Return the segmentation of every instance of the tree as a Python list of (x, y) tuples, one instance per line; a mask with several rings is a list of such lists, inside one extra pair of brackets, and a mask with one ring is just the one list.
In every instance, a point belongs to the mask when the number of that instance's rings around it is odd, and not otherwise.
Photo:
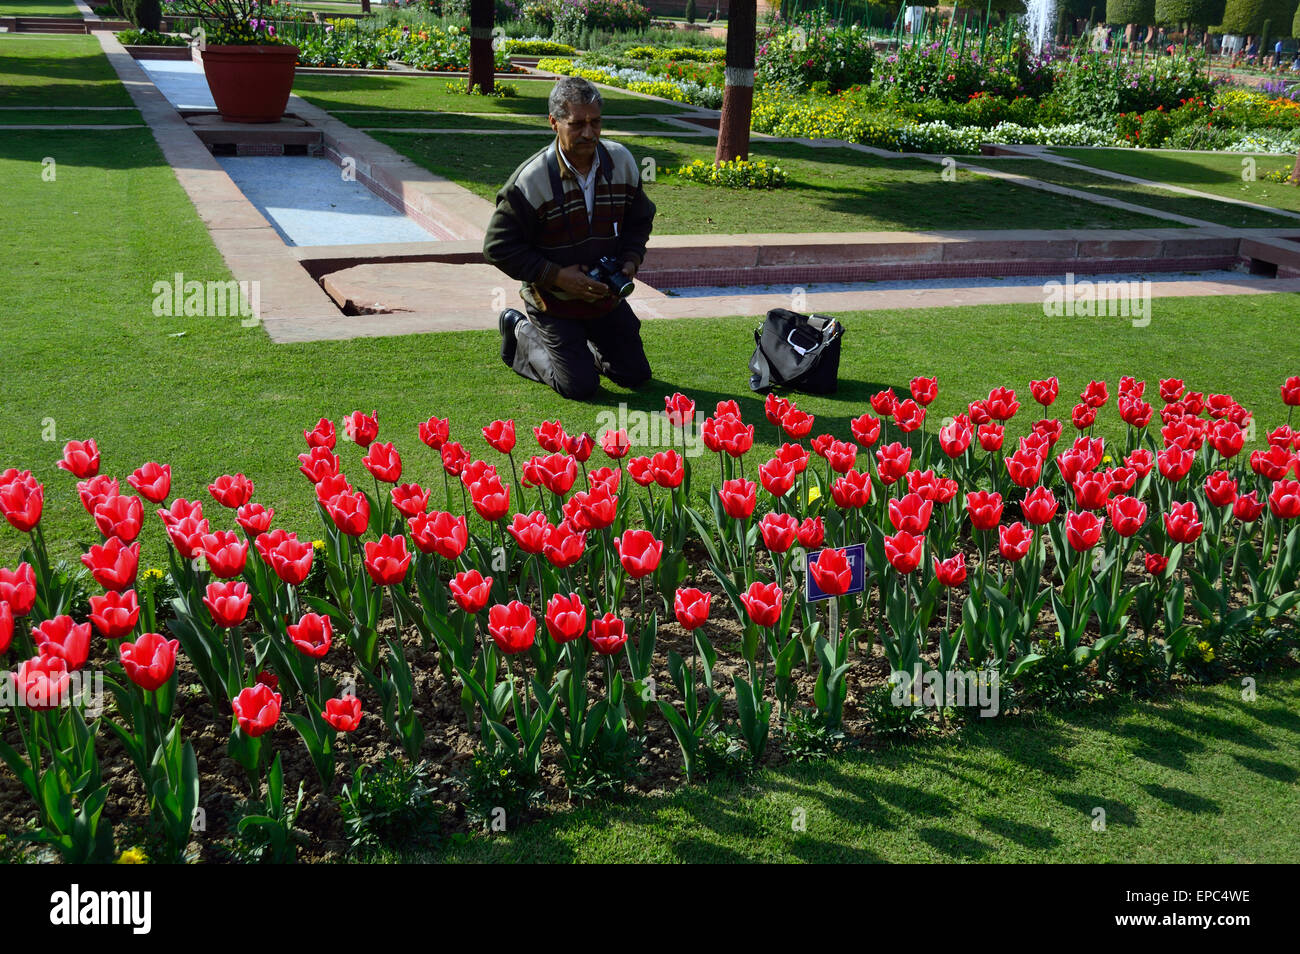
[(494, 0), (471, 0), (470, 9), (470, 57), (468, 86), (471, 91), (476, 87), (484, 94), (492, 93), (494, 86), (494, 51), (492, 46), (495, 5)]
[(687, 23), (694, 24), (696, 19), (696, 4), (695, 0), (687, 0), (684, 12), (684, 17)]
[(719, 134), (715, 160), (722, 161), (748, 157), (751, 120), (752, 116), (756, 27), (756, 0), (733, 0), (729, 10), (725, 64), (725, 84)]
[(1183, 24), (1189, 24), (1202, 29), (1223, 20), (1226, 0), (1156, 0), (1154, 10), (1155, 22), (1168, 26), (1177, 26)]
[[(1274, 37), (1289, 35), (1297, 5), (1297, 0), (1227, 0), (1222, 24), (1212, 28), (1213, 32), (1227, 34), (1256, 35), (1260, 33), (1266, 20), (1271, 21), (1270, 32)], [(1264, 55), (1265, 51), (1261, 49), (1259, 54)]]
[(129, 4), (128, 11), (131, 22), (140, 30), (159, 31), (161, 23), (161, 9), (159, 0), (135, 0)]
[(1107, 0), (1106, 7), (1106, 22), (1112, 24), (1135, 24), (1148, 25), (1155, 21), (1154, 6), (1156, 0)]

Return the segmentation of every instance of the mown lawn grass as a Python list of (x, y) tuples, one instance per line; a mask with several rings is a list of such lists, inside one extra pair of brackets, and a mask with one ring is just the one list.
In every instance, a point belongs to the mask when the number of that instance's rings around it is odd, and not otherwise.
[(24, 110), (0, 110), (0, 127), (9, 126), (38, 125), (63, 126), (80, 125), (142, 125), (144, 120), (136, 109), (88, 110), (64, 109), (42, 110)]
[[(328, 110), (340, 108), (379, 108), (393, 111), (422, 110), (546, 116), (547, 100), (553, 82), (549, 80), (506, 80), (517, 88), (518, 95), (509, 99), (451, 93), (446, 92), (447, 78), (389, 75), (366, 76), (317, 74), (300, 74), (295, 77), (294, 92), (321, 108)], [(644, 98), (613, 90), (602, 90), (605, 115), (658, 114), (674, 114), (687, 111), (682, 106), (657, 99)]]
[[(941, 166), (915, 159), (885, 159), (848, 149), (814, 148), (791, 143), (753, 142), (750, 157), (777, 164), (790, 175), (790, 183), (778, 190), (732, 190), (702, 185), (673, 176), (672, 171), (697, 159), (713, 162), (715, 143), (710, 139), (672, 139), (649, 136), (613, 137), (628, 147), (640, 163), (653, 159), (656, 179), (646, 189), (657, 207), (655, 230), (662, 234), (902, 230), (1151, 228), (1168, 224), (1150, 216), (1113, 211), (1083, 200), (1065, 199), (959, 170), (955, 181), (943, 181)], [(374, 136), (427, 168), (484, 197), (492, 198), (517, 165), (543, 145), (530, 137), (418, 134), (375, 132)]]
[(68, 0), (0, 0), (0, 16), (47, 17), (76, 17), (80, 15), (77, 6)]
[[(1154, 209), (1200, 219), (1220, 225), (1239, 228), (1275, 228), (1300, 226), (1300, 221), (1258, 210), (1212, 199), (1187, 196), (1164, 189), (1116, 180), (1084, 170), (1035, 159), (999, 159), (985, 163), (988, 168), (1031, 177), (1043, 181), (1085, 191)], [(1265, 162), (1260, 165), (1260, 173), (1282, 164)], [(1167, 226), (1176, 227), (1178, 223), (1170, 221)]]
[(0, 36), (0, 106), (131, 106), (132, 102), (100, 48), (98, 41), (89, 36), (35, 37), (27, 35)]
[[(1250, 157), (1237, 155), (1127, 149), (1091, 149), (1059, 148), (1052, 151), (1082, 163), (1111, 171), (1300, 213), (1300, 188), (1281, 183), (1260, 181), (1265, 172), (1278, 169), (1291, 169), (1295, 157)], [(1254, 181), (1242, 177), (1253, 168)], [(1300, 220), (1289, 219), (1288, 225), (1300, 225)]]
[[(337, 111), (333, 115), (350, 125), (361, 129), (418, 127), (445, 129), (469, 129), (526, 131), (548, 136), (554, 135), (544, 114), (533, 116), (489, 116), (445, 112), (359, 112)], [(611, 115), (604, 125), (610, 129), (621, 129), (639, 133), (650, 133), (679, 130), (679, 128), (659, 120), (643, 117)]]
[(905, 743), (875, 750), (858, 750), (824, 762), (792, 763), (763, 771), (746, 784), (720, 782), (680, 789), (668, 795), (565, 811), (510, 832), (476, 835), (467, 843), (391, 857), (397, 861), (440, 860), (482, 863), (533, 862), (697, 862), (1292, 863), (1300, 852), (1300, 672), (1258, 676), (1256, 698), (1245, 702), (1240, 684), (1196, 687), (1161, 701), (1108, 701), (1079, 712), (972, 721), (962, 734), (946, 741)]

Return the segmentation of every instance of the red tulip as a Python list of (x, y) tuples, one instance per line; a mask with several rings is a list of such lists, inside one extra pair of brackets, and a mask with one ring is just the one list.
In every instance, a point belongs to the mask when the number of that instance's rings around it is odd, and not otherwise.
[(552, 565), (559, 569), (564, 569), (574, 565), (581, 559), (585, 549), (585, 532), (576, 530), (566, 521), (548, 529), (543, 546), (543, 554)]
[(288, 625), (286, 629), (287, 635), (294, 646), (307, 657), (319, 660), (327, 654), (332, 644), (333, 636), (331, 617), (308, 613), (302, 616), (297, 624)]
[(1107, 474), (1098, 472), (1084, 472), (1077, 475), (1074, 481), (1073, 487), (1076, 499), (1076, 504), (1080, 509), (1089, 510), (1103, 509), (1106, 505), (1109, 498), (1111, 487), (1111, 480)]
[(1033, 531), (1020, 521), (1007, 525), (999, 526), (999, 554), (1006, 560), (1010, 562), (1016, 562), (1022, 559), (1027, 555), (1034, 538)]
[(168, 537), (182, 559), (191, 560), (197, 558), (202, 551), (202, 540), (210, 531), (209, 522), (204, 519), (184, 518), (174, 524), (167, 527)]
[(534, 427), (534, 433), (540, 447), (550, 453), (560, 453), (567, 444), (568, 436), (557, 419), (556, 421), (544, 421), (541, 425)]
[(97, 528), (103, 537), (117, 537), (126, 543), (133, 542), (138, 536), (141, 529), (143, 517), (143, 508), (140, 498), (117, 495), (107, 499), (97, 505), (93, 514)]
[(593, 489), (601, 487), (612, 495), (617, 493), (621, 484), (622, 472), (621, 468), (601, 467), (589, 471), (587, 476), (589, 487)]
[(1146, 427), (1150, 421), (1154, 411), (1151, 404), (1131, 396), (1121, 395), (1118, 404), (1121, 419), (1131, 426), (1139, 428)]
[(595, 445), (589, 433), (584, 433), (577, 435), (570, 435), (565, 448), (570, 455), (581, 463), (585, 463), (589, 458)]
[(832, 470), (837, 473), (843, 474), (854, 468), (856, 460), (857, 449), (854, 445), (847, 442), (833, 440), (828, 447), (825, 456)]
[(903, 433), (910, 433), (922, 426), (926, 415), (926, 410), (910, 398), (899, 403), (895, 409), (894, 418), (896, 424)]
[(421, 441), (432, 450), (441, 451), (449, 439), (449, 419), (441, 419), (433, 416), (426, 422), (420, 424), (418, 430)]
[(1118, 496), (1109, 501), (1107, 505), (1107, 513), (1112, 525), (1120, 536), (1127, 538), (1137, 533), (1145, 523), (1148, 513), (1146, 504), (1136, 498), (1125, 496)]
[(1040, 486), (1027, 496), (1022, 505), (1022, 513), (1029, 522), (1036, 525), (1044, 525), (1050, 522), (1056, 514), (1059, 505), (1053, 494), (1048, 488)]
[(67, 443), (64, 449), (64, 457), (56, 464), (59, 468), (69, 472), (79, 479), (84, 480), (95, 476), (99, 473), (100, 461), (100, 455), (95, 442), (92, 438), (84, 442), (74, 440)]
[(324, 503), (324, 509), (340, 532), (353, 537), (361, 537), (369, 527), (370, 517), (370, 509), (368, 499), (362, 491), (351, 493), (342, 493)]
[[(471, 460), (467, 459), (460, 473), (460, 480), (466, 488), (472, 488), (474, 484), (478, 483), (488, 478), (499, 478), (496, 467), (482, 460)], [(540, 478), (529, 480), (529, 465), (532, 465), (532, 473), (536, 474), (540, 458), (532, 458), (524, 467), (525, 480), (529, 482), (529, 486), (536, 486), (541, 482)]]
[(497, 420), (482, 428), (483, 434), (489, 445), (502, 454), (508, 454), (514, 449), (516, 442), (515, 422), (511, 420)]
[(770, 552), (785, 553), (796, 543), (798, 523), (797, 519), (791, 515), (773, 512), (766, 515), (759, 521), (759, 528), (765, 546)]
[(525, 604), (518, 601), (513, 601), (505, 605), (499, 604), (492, 606), (489, 612), (489, 631), (499, 649), (505, 654), (513, 654), (525, 651), (533, 645), (535, 639), (536, 621)]
[(1147, 553), (1144, 559), (1145, 570), (1152, 576), (1157, 576), (1164, 573), (1168, 565), (1168, 558), (1162, 555)]
[(1059, 393), (1059, 380), (1054, 376), (1045, 380), (1030, 382), (1030, 388), (1034, 400), (1045, 408), (1053, 404)]
[(734, 519), (746, 519), (751, 515), (756, 505), (757, 484), (742, 478), (738, 478), (724, 482), (718, 494), (724, 510), (728, 516)]
[(759, 466), (760, 481), (765, 491), (776, 497), (782, 497), (794, 486), (796, 475), (793, 465), (783, 462), (777, 457)]
[(1283, 402), (1286, 406), (1295, 407), (1300, 406), (1300, 376), (1291, 376), (1281, 386), (1281, 394)]
[(313, 555), (311, 544), (299, 541), (296, 535), (280, 528), (258, 537), (255, 541), (255, 545), (262, 558), (272, 569), (280, 580), (289, 585), (301, 585), (310, 573)]
[(882, 418), (891, 418), (894, 414), (897, 407), (898, 399), (892, 389), (884, 389), (871, 396), (870, 402), (875, 413)]
[(912, 449), (896, 442), (878, 448), (875, 455), (878, 463), (878, 474), (882, 483), (888, 485), (892, 484), (902, 477), (909, 469), (912, 457)]
[(303, 431), (303, 435), (309, 449), (321, 448), (331, 451), (336, 447), (336, 431), (334, 423), (330, 420), (321, 418), (313, 429)]
[(793, 467), (796, 474), (801, 474), (805, 471), (809, 458), (808, 452), (800, 445), (786, 442), (777, 448), (775, 458)]
[(1019, 409), (1019, 404), (1014, 390), (1002, 387), (992, 389), (986, 402), (989, 415), (995, 420), (1003, 422), (1013, 417)]
[(842, 477), (836, 479), (831, 488), (831, 496), (836, 506), (842, 509), (859, 509), (866, 506), (870, 502), (872, 489), (870, 474), (853, 471), (849, 471)]
[(990, 422), (978, 427), (976, 434), (978, 440), (983, 450), (991, 453), (1000, 451), (1003, 445), (1005, 429), (1001, 424)]
[(1083, 403), (1079, 403), (1074, 406), (1071, 413), (1071, 422), (1074, 427), (1081, 431), (1090, 428), (1095, 422), (1097, 414), (1096, 408), (1091, 407)]
[(1041, 477), (1043, 459), (1037, 451), (1031, 449), (1027, 451), (1023, 448), (1004, 458), (1005, 466), (1012, 481), (1019, 487), (1028, 488), (1037, 484)]
[(611, 612), (604, 615), (593, 620), (591, 630), (588, 634), (588, 638), (600, 655), (611, 656), (624, 646), (628, 638), (623, 620)]
[(364, 566), (376, 586), (395, 586), (404, 580), (411, 562), (411, 555), (408, 551), (405, 537), (385, 534), (376, 542), (367, 542), (364, 547)]
[(14, 620), (14, 615), (11, 608), (7, 602), (0, 601), (0, 654), (6, 653), (11, 643), (15, 627)]
[(1214, 506), (1225, 507), (1231, 505), (1237, 497), (1238, 482), (1230, 477), (1226, 471), (1216, 471), (1207, 475), (1204, 485), (1207, 500)]
[(1293, 519), (1300, 515), (1300, 480), (1278, 480), (1273, 486), (1268, 498), (1268, 506), (1273, 516), (1281, 520)]
[(392, 488), (390, 495), (395, 508), (408, 519), (424, 512), (427, 508), (430, 496), (430, 491), (425, 490), (417, 484), (404, 483)]
[(104, 595), (91, 597), (89, 601), (91, 611), (90, 619), (99, 633), (107, 639), (121, 639), (133, 631), (139, 619), (140, 608), (135, 590), (126, 590), (122, 592), (109, 592)]
[(1248, 493), (1239, 495), (1233, 504), (1233, 514), (1235, 519), (1242, 523), (1252, 523), (1260, 517), (1266, 504), (1258, 499), (1258, 491), (1253, 490)]
[(764, 409), (767, 420), (777, 426), (786, 412), (794, 406), (792, 402), (773, 393), (769, 393), (765, 400)]
[[(80, 500), (87, 513), (93, 517), (95, 508), (105, 500), (119, 494), (119, 484), (117, 480), (102, 474), (85, 481), (78, 482), (77, 487)], [(35, 489), (39, 486), (30, 476), (28, 471), (26, 482), (30, 488)], [(3, 506), (3, 490), (0, 486), (0, 507)]]
[(259, 671), (255, 679), (255, 683), (265, 686), (273, 691), (278, 690), (279, 681), (279, 677), (265, 670)]
[(251, 502), (238, 509), (236, 519), (239, 525), (250, 538), (255, 538), (259, 535), (269, 530), (275, 511), (267, 508), (260, 504)]
[(1159, 387), (1161, 399), (1167, 404), (1175, 402), (1181, 399), (1184, 393), (1185, 388), (1184, 381), (1177, 379), (1165, 379), (1160, 381), (1160, 387)]
[(965, 581), (967, 577), (967, 569), (964, 554), (959, 553), (941, 562), (937, 557), (933, 558), (935, 574), (940, 583), (947, 587), (956, 587)]
[(1190, 471), (1195, 459), (1195, 454), (1191, 449), (1173, 445), (1158, 453), (1158, 465), (1161, 475), (1172, 482), (1176, 482), (1187, 476)]
[(278, 720), (281, 712), (282, 696), (264, 684), (260, 683), (251, 687), (243, 689), (232, 701), (232, 709), (241, 730), (247, 735), (253, 737), (260, 736), (273, 727)]
[(676, 619), (682, 627), (688, 630), (693, 630), (704, 624), (708, 620), (711, 602), (711, 595), (696, 588), (685, 588), (676, 590), (674, 602), (674, 608)]
[(1145, 381), (1139, 382), (1135, 380), (1132, 376), (1122, 376), (1120, 381), (1119, 390), (1120, 395), (1127, 395), (1135, 397), (1141, 397), (1145, 389)]
[(792, 406), (782, 417), (780, 423), (781, 428), (790, 439), (797, 440), (807, 436), (811, 431), (815, 419), (813, 415), (801, 411), (796, 407)]
[(679, 427), (684, 427), (694, 420), (695, 410), (695, 402), (682, 394), (676, 393), (669, 397), (665, 397), (665, 412), (671, 425)]
[(962, 456), (970, 446), (973, 433), (971, 426), (963, 421), (955, 420), (939, 429), (939, 441), (942, 451), (949, 457), (954, 458)]
[(234, 531), (218, 531), (205, 535), (202, 539), (204, 559), (212, 573), (219, 578), (227, 579), (240, 575), (245, 567), (248, 545), (247, 541), (242, 541)]
[(1285, 450), (1289, 450), (1296, 445), (1296, 440), (1300, 435), (1300, 431), (1294, 430), (1286, 425), (1281, 425), (1267, 434), (1266, 438), (1268, 446), (1279, 446)]
[(821, 546), (824, 541), (825, 533), (823, 518), (819, 516), (814, 518), (806, 518), (800, 523), (797, 533), (800, 545), (806, 549), (814, 549)]
[(675, 489), (682, 484), (684, 477), (684, 460), (674, 449), (654, 454), (651, 463), (651, 468), (656, 484), (667, 489)]
[(1283, 448), (1276, 446), (1271, 446), (1265, 451), (1253, 451), (1250, 456), (1250, 465), (1252, 470), (1266, 480), (1273, 481), (1284, 479), (1294, 466), (1294, 456)]
[(492, 577), (483, 577), (476, 568), (455, 574), (449, 582), (449, 588), (457, 605), (467, 614), (474, 615), (485, 607), (490, 594)]
[(358, 410), (344, 417), (343, 421), (346, 438), (364, 449), (368, 448), (378, 434), (377, 412), (373, 411), (368, 417)]
[(220, 628), (232, 628), (240, 624), (245, 620), (252, 596), (246, 583), (239, 582), (215, 582), (208, 585), (203, 602), (208, 609), (215, 625)]
[(933, 509), (933, 502), (916, 493), (909, 493), (900, 498), (893, 498), (888, 501), (888, 517), (895, 531), (904, 530), (914, 534), (922, 534), (928, 529)]
[(937, 396), (937, 378), (927, 378), (918, 376), (910, 382), (910, 391), (912, 396), (919, 405), (928, 406)]
[(136, 579), (140, 549), (139, 542), (128, 546), (116, 538), (111, 538), (102, 545), (92, 545), (87, 553), (82, 555), (81, 560), (90, 571), (96, 582), (106, 590), (120, 591), (131, 587)]
[(966, 415), (958, 415), (966, 418), (965, 423), (973, 428), (993, 420), (993, 418), (990, 412), (987, 400), (978, 400), (968, 403), (968, 410)]
[(319, 485), (324, 478), (339, 475), (340, 465), (340, 458), (324, 446), (314, 447), (306, 454), (297, 455), (300, 462), (299, 471), (314, 484)]
[(470, 460), (470, 455), (459, 442), (449, 441), (440, 447), (440, 455), (445, 473), (451, 476), (460, 476), (463, 470)]
[(1087, 551), (1096, 545), (1100, 538), (1103, 522), (1096, 514), (1090, 511), (1068, 512), (1066, 518), (1067, 540), (1071, 548), (1077, 551)]
[(57, 656), (65, 661), (69, 670), (74, 671), (85, 665), (89, 655), (91, 623), (76, 624), (71, 616), (61, 615), (33, 626), (31, 630), (31, 636), (41, 656)]
[(1145, 448), (1140, 448), (1133, 451), (1125, 460), (1127, 466), (1133, 469), (1139, 478), (1144, 477), (1151, 471), (1155, 462), (1151, 451)]
[(1031, 429), (1032, 433), (1048, 440), (1049, 448), (1055, 445), (1059, 440), (1063, 432), (1063, 425), (1058, 419), (1041, 419), (1034, 422)]
[(459, 557), (464, 550), (468, 539), (466, 519), (462, 516), (454, 516), (450, 513), (440, 512), (418, 514), (408, 520), (411, 539), (418, 550), (423, 553), (436, 553), (446, 559), (453, 560)]
[(881, 423), (879, 419), (873, 417), (869, 414), (864, 414), (850, 422), (851, 431), (855, 441), (865, 448), (871, 447), (878, 440), (881, 428)]
[(179, 645), (178, 639), (168, 640), (156, 633), (145, 633), (133, 643), (124, 643), (119, 646), (119, 658), (129, 679), (142, 689), (155, 692), (170, 680), (175, 670), (176, 656)]
[(354, 695), (346, 695), (341, 698), (332, 698), (326, 701), (325, 708), (322, 713), (322, 718), (338, 732), (352, 732), (358, 727), (362, 714), (360, 699)]
[(614, 460), (620, 460), (630, 452), (631, 446), (626, 430), (606, 430), (602, 436), (601, 441), (602, 451), (610, 458)]
[(779, 583), (766, 584), (756, 581), (750, 585), (747, 591), (741, 594), (741, 599), (751, 620), (760, 627), (775, 627), (781, 618), (783, 594)]
[(1075, 481), (1080, 474), (1090, 470), (1088, 457), (1077, 450), (1071, 449), (1058, 455), (1055, 459), (1059, 470), (1067, 486), (1073, 487)]
[(140, 467), (127, 478), (129, 485), (148, 501), (155, 504), (163, 503), (170, 491), (171, 481), (171, 466), (149, 462)]
[(1090, 407), (1095, 409), (1103, 407), (1109, 399), (1108, 389), (1104, 381), (1094, 381), (1090, 382), (1081, 395), (1081, 400)]
[(380, 482), (395, 484), (400, 480), (402, 471), (402, 463), (400, 455), (395, 449), (392, 443), (376, 442), (370, 445), (368, 453), (362, 460), (363, 466)]
[(909, 574), (918, 568), (923, 558), (923, 537), (913, 535), (904, 530), (894, 535), (884, 537), (884, 547), (886, 556), (893, 568), (901, 574)]
[(543, 511), (534, 511), (529, 514), (515, 514), (510, 525), (506, 529), (515, 540), (520, 549), (527, 554), (534, 555), (542, 553), (546, 539), (552, 527)]
[(1170, 512), (1164, 515), (1165, 528), (1170, 538), (1177, 543), (1188, 544), (1193, 542), (1200, 536), (1203, 526), (1199, 520), (1197, 510), (1194, 502), (1189, 501), (1179, 504), (1174, 504)]
[(836, 597), (844, 595), (852, 585), (852, 569), (843, 551), (835, 548), (826, 548), (819, 553), (817, 559), (809, 564), (809, 570), (818, 587), (828, 595)]
[(40, 521), (44, 500), (44, 487), (33, 480), (16, 479), (0, 487), (0, 510), (9, 524), (21, 533), (30, 533)]
[(655, 539), (650, 530), (629, 530), (621, 537), (615, 539), (621, 564), (630, 577), (637, 579), (651, 574), (658, 568), (663, 550), (663, 542)]
[(502, 519), (509, 511), (510, 503), (510, 488), (502, 485), (498, 478), (494, 477), (475, 483), (470, 489), (471, 502), (477, 513), (485, 520), (492, 522)]
[(251, 497), (254, 490), (253, 483), (241, 473), (234, 475), (222, 475), (208, 486), (208, 490), (215, 500), (223, 506), (232, 509), (236, 509), (246, 504)]
[(715, 438), (719, 448), (733, 458), (737, 459), (741, 457), (753, 447), (754, 429), (753, 425), (746, 425), (737, 418), (722, 418), (717, 422)]
[(575, 530), (584, 531), (600, 530), (612, 525), (617, 515), (618, 499), (608, 487), (597, 485), (589, 492), (579, 492), (573, 495), (564, 507), (565, 516), (572, 524)]
[(972, 493), (968, 493), (966, 499), (966, 507), (974, 529), (981, 531), (989, 531), (996, 527), (1001, 519), (1003, 508), (1003, 501), (1001, 495), (995, 492), (983, 491), (977, 491)]
[(38, 711), (46, 711), (68, 704), (71, 699), (70, 684), (71, 680), (66, 661), (58, 656), (41, 655), (26, 661), (12, 674), (16, 701), (26, 708)]
[(558, 593), (553, 595), (546, 606), (545, 623), (548, 631), (554, 641), (561, 644), (569, 642), (582, 636), (586, 629), (586, 609), (579, 595), (572, 593), (566, 596)]

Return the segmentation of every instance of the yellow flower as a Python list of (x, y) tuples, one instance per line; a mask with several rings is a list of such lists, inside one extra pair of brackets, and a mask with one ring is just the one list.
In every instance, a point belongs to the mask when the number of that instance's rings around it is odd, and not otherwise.
[(810, 504), (821, 498), (821, 491), (819, 486), (814, 485), (809, 489), (808, 502)]
[(116, 864), (146, 864), (149, 860), (147, 856), (143, 850), (137, 847), (133, 847), (123, 851), (117, 860)]

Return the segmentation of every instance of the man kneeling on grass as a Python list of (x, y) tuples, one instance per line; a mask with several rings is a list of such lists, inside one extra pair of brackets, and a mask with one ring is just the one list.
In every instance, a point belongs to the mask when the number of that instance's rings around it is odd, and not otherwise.
[(497, 195), (497, 205), (486, 234), (483, 251), (487, 261), (524, 284), (521, 293), (527, 315), (510, 308), (500, 314), (501, 359), (522, 376), (547, 384), (566, 398), (587, 399), (595, 393), (601, 373), (624, 387), (638, 387), (652, 376), (639, 333), (640, 322), (616, 286), (629, 286), (645, 254), (656, 208), (644, 193), (637, 164), (624, 145), (600, 141), (602, 98), (596, 87), (582, 78), (565, 77), (556, 82), (549, 96), (549, 120), (557, 139), (522, 163)]

